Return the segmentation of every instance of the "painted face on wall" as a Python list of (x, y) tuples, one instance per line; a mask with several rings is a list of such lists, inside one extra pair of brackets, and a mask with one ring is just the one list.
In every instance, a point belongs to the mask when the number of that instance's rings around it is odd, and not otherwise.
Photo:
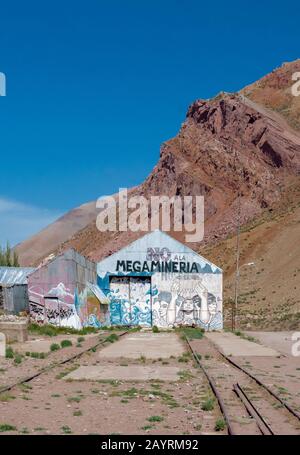
[(208, 294), (208, 310), (211, 316), (214, 316), (217, 312), (217, 303), (216, 298), (213, 294), (209, 293)]
[(170, 292), (169, 292), (164, 291), (159, 293), (155, 301), (155, 302), (159, 302), (159, 305), (158, 312), (160, 319), (165, 320), (163, 321), (167, 322), (168, 311), (172, 296)]
[(165, 319), (167, 317), (168, 307), (169, 307), (169, 303), (165, 301), (160, 301), (159, 314), (160, 318)]
[(191, 312), (194, 310), (194, 303), (192, 298), (185, 298), (182, 303), (181, 308), (182, 311)]

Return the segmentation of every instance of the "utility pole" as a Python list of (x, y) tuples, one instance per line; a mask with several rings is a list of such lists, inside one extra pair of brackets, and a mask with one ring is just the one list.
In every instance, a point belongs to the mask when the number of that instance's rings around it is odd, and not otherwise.
[[(238, 185), (237, 218), (236, 222), (237, 226), (236, 227), (237, 231), (236, 232), (237, 236), (236, 245), (236, 268), (235, 283), (234, 302), (234, 306), (232, 309), (232, 331), (236, 330), (237, 322), (238, 301), (239, 293), (239, 282), (240, 272), (239, 268), (240, 254), (240, 222), (241, 206), (240, 177), (240, 173), (238, 173)], [(237, 153), (235, 148), (235, 172), (237, 169), (237, 165), (236, 167), (237, 159)]]
[(235, 330), (237, 325), (238, 300), (239, 294), (239, 284), (240, 272), (239, 268), (240, 252), (240, 209), (241, 197), (240, 192), (239, 190), (238, 197), (238, 206), (237, 227), (237, 231), (236, 252), (236, 266), (235, 287), (235, 292), (234, 313), (234, 317), (233, 330)]

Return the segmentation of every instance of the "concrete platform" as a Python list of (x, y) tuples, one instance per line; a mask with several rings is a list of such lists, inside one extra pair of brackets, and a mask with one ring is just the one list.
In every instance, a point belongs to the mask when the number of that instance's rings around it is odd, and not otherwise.
[(19, 342), (23, 342), (27, 340), (28, 338), (28, 323), (27, 318), (21, 319), (23, 318), (20, 318), (14, 321), (13, 321), (2, 319), (0, 321), (0, 332), (5, 334), (6, 340), (7, 343), (12, 342), (18, 341)]
[(119, 341), (107, 347), (99, 352), (99, 358), (118, 358), (122, 357), (126, 358), (137, 359), (143, 356), (150, 359), (167, 358), (171, 356), (180, 356), (185, 350), (177, 334), (173, 333), (162, 333), (142, 332), (138, 332), (126, 336)]
[[(61, 341), (66, 339), (71, 341), (73, 345), (76, 345), (79, 335), (58, 335), (58, 336), (43, 338), (39, 338), (31, 340), (26, 341), (23, 343), (14, 343), (14, 349), (20, 353), (31, 352), (46, 353), (50, 352), (50, 347), (53, 343), (60, 344)], [(83, 336), (87, 341), (89, 338), (97, 338), (98, 334), (90, 334)]]
[(68, 381), (68, 379), (77, 380), (89, 380), (93, 381), (102, 380), (112, 380), (135, 381), (162, 380), (163, 381), (175, 381), (179, 380), (179, 374), (180, 369), (176, 367), (166, 366), (140, 366), (134, 365), (126, 366), (107, 365), (103, 366), (82, 366), (62, 378)]
[(289, 331), (276, 332), (248, 331), (250, 332), (245, 332), (247, 335), (252, 336), (260, 341), (264, 345), (275, 349), (281, 353), (288, 356), (292, 356), (292, 347), (295, 342), (292, 337), (296, 331), (287, 332)]
[(210, 333), (206, 333), (206, 337), (210, 339), (225, 355), (230, 356), (236, 356), (241, 357), (252, 356), (275, 357), (280, 355), (279, 352), (271, 348), (260, 345), (260, 344), (243, 339), (231, 333), (226, 332), (222, 333), (216, 333), (212, 332)]

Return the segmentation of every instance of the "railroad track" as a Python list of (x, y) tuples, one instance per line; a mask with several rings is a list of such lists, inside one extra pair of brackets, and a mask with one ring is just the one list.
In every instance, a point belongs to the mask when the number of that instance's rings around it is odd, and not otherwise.
[[(108, 332), (106, 336), (100, 339), (96, 344), (73, 355), (59, 362), (56, 362), (48, 366), (41, 369), (37, 372), (29, 376), (25, 377), (18, 381), (7, 385), (0, 388), (0, 394), (9, 391), (15, 387), (29, 382), (47, 372), (55, 368), (68, 363), (80, 357), (86, 353), (92, 351), (92, 352), (99, 347), (104, 345), (107, 341)], [(118, 337), (122, 337), (128, 333), (128, 330), (118, 333)]]
[[(248, 371), (240, 365), (217, 349), (214, 344), (215, 349), (227, 363), (225, 366), (230, 366), (238, 370), (241, 377), (241, 381), (231, 383), (232, 389), (242, 404), (246, 412), (255, 423), (257, 429), (256, 433), (262, 435), (267, 435), (282, 434), (284, 426), (287, 430), (287, 434), (300, 434), (300, 414), (292, 408), (277, 394), (271, 389), (260, 381), (254, 374)], [(208, 370), (201, 361), (198, 355), (193, 348), (188, 337), (185, 336), (187, 344), (196, 362), (204, 373), (217, 400), (227, 426), (228, 434), (232, 435), (239, 434), (236, 430), (237, 425), (235, 419), (230, 411), (233, 411), (223, 398), (221, 392), (221, 387), (217, 385), (212, 374)], [(270, 403), (275, 399), (277, 403)], [(245, 382), (249, 386), (244, 386)]]

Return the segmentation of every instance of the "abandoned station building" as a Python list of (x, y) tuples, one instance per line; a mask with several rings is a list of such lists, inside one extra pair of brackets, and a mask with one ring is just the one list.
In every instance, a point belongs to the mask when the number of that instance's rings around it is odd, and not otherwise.
[(30, 316), (32, 321), (41, 324), (52, 324), (58, 326), (72, 327), (76, 329), (80, 329), (86, 326), (100, 327), (109, 324), (108, 299), (97, 286), (97, 279), (96, 264), (88, 260), (73, 249), (70, 249), (46, 262), (32, 272), (28, 277), (28, 291)]
[(189, 248), (163, 232), (156, 230), (146, 235), (97, 264), (98, 285), (103, 292), (110, 300), (110, 324), (115, 325), (137, 325), (147, 327), (155, 326), (163, 328), (172, 327), (178, 325), (196, 325), (208, 330), (223, 329), (222, 304), (222, 270)]
[(145, 327), (155, 326), (165, 328), (181, 325), (196, 325), (208, 330), (223, 328), (222, 305), (222, 270), (189, 248), (163, 232), (157, 230), (148, 234), (96, 264), (88, 260), (72, 249), (54, 258), (32, 271), (27, 278), (30, 316), (33, 321), (41, 324), (45, 323), (73, 327), (77, 329), (87, 326), (99, 327), (111, 325), (137, 325)]

